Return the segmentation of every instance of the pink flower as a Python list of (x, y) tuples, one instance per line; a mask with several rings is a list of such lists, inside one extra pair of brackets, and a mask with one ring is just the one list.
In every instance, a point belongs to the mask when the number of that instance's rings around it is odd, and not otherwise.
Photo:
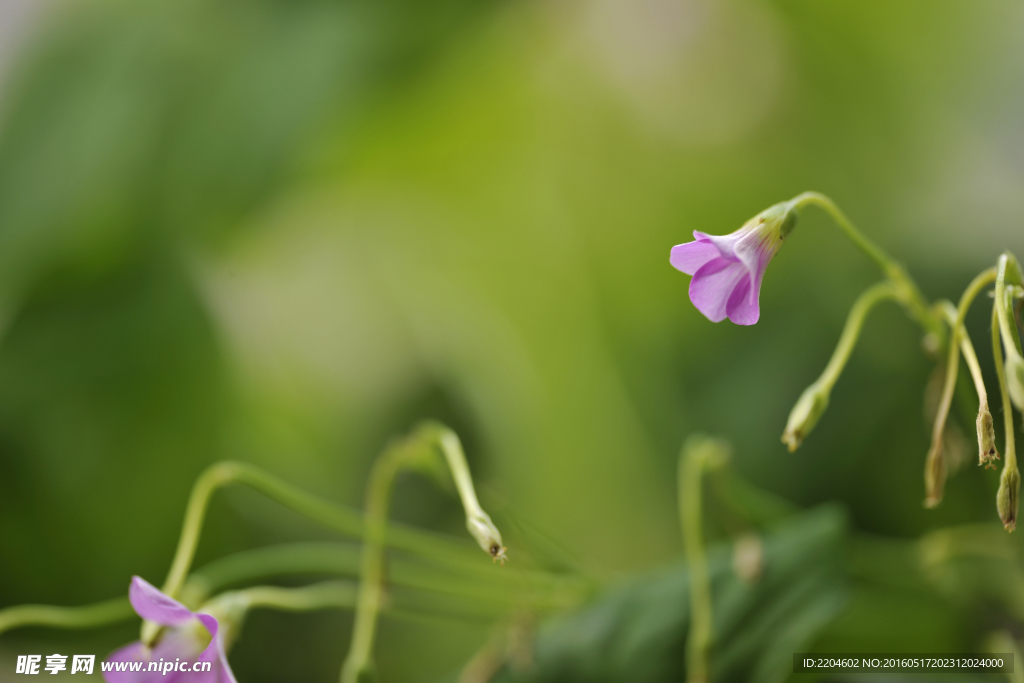
[[(139, 577), (134, 576), (129, 591), (130, 602), (137, 613), (143, 618), (167, 627), (156, 644), (151, 648), (137, 641), (113, 653), (103, 665), (103, 676), (106, 683), (173, 683), (187, 681), (191, 683), (237, 683), (227, 661), (217, 619), (209, 614), (195, 613)], [(131, 663), (141, 663), (140, 670), (132, 671)], [(154, 670), (149, 670), (150, 663), (154, 663)], [(112, 670), (106, 670), (110, 663)], [(182, 670), (186, 664), (189, 670)]]
[(729, 235), (716, 236), (694, 231), (695, 241), (674, 246), (671, 251), (670, 264), (682, 272), (693, 276), (689, 289), (690, 298), (695, 307), (713, 322), (719, 322), (727, 317), (736, 324), (753, 325), (759, 318), (759, 295), (762, 279), (768, 264), (796, 223), (797, 213), (790, 202), (783, 202), (767, 209), (745, 223), (740, 229)]

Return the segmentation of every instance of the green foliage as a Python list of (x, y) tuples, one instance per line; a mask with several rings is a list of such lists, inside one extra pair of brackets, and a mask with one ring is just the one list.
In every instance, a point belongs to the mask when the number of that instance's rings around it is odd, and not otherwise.
[[(776, 683), (787, 679), (792, 672), (792, 653), (806, 649), (841, 610), (847, 598), (847, 582), (842, 559), (846, 517), (834, 507), (824, 507), (779, 524), (764, 538), (763, 572), (754, 583), (738, 578), (733, 569), (731, 548), (727, 543), (711, 550), (709, 558), (713, 594), (714, 638), (712, 653), (712, 680), (724, 682)], [(493, 679), (497, 683), (591, 683), (621, 681), (656, 683), (684, 680), (684, 647), (689, 611), (686, 565), (676, 565), (627, 580), (578, 613), (554, 619), (540, 627), (532, 653), (533, 663), (517, 673), (511, 666)]]

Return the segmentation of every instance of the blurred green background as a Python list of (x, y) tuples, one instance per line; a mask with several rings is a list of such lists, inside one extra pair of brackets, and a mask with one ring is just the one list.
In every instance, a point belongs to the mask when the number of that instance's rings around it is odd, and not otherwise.
[[(757, 326), (712, 325), (688, 303), (688, 278), (668, 266), (668, 250), (697, 230), (726, 234), (769, 205), (811, 188), (831, 195), (866, 233), (904, 261), (930, 298), (956, 298), (972, 276), (1007, 248), (1024, 255), (1024, 7), (1014, 0), (824, 3), (813, 0), (435, 0), (104, 0), (36, 5), (4, 0), (0, 131), (0, 607), (21, 603), (79, 604), (123, 594), (132, 573), (158, 584), (169, 566), (190, 485), (203, 467), (222, 458), (246, 459), (333, 500), (360, 507), (368, 466), (385, 441), (423, 416), (443, 419), (461, 433), (485, 508), (537, 529), (588, 565), (617, 576), (650, 570), (680, 556), (674, 472), (681, 439), (696, 430), (724, 435), (736, 444), (735, 471), (802, 508), (837, 500), (846, 510), (853, 537), (898, 549), (929, 530), (964, 522), (996, 525), (996, 475), (971, 465), (952, 478), (940, 509), (923, 510), (922, 468), (929, 437), (921, 400), (932, 365), (920, 352), (919, 331), (894, 307), (874, 313), (823, 420), (801, 450), (790, 456), (778, 440), (791, 404), (827, 361), (855, 295), (881, 277), (822, 214), (809, 210), (765, 277)], [(994, 599), (949, 602), (902, 584), (851, 599), (844, 621), (849, 633), (893, 632), (874, 649), (974, 650), (986, 629), (1020, 623)], [(242, 681), (334, 680), (348, 640), (349, 614), (255, 615), (231, 659)], [(434, 681), (458, 669), (489, 636), (477, 623), (418, 624), (385, 619), (377, 649), (382, 681)], [(330, 537), (250, 492), (231, 491), (215, 499), (197, 562), (277, 541)], [(394, 518), (465, 537), (457, 499), (409, 477), (396, 490)], [(0, 640), (3, 681), (15, 654), (55, 647), (105, 653), (133, 637), (135, 624), (86, 634), (23, 630)], [(968, 319), (984, 367), (992, 367), (982, 304)], [(869, 572), (903, 571), (863, 554)], [(509, 540), (510, 558), (531, 552)]]

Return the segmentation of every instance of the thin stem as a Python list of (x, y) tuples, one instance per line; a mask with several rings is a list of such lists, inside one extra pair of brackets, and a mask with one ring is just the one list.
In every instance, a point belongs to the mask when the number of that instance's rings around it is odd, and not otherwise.
[(883, 270), (887, 276), (896, 262), (877, 245), (855, 227), (854, 225), (839, 208), (832, 199), (825, 195), (817, 192), (805, 192), (793, 198), (792, 202), (799, 209), (809, 204), (818, 206), (826, 211), (850, 240)]
[(64, 607), (44, 605), (24, 605), (11, 607), (0, 610), (0, 634), (13, 629), (28, 626), (42, 626), (55, 628), (78, 629), (110, 625), (130, 618), (134, 613), (127, 597), (120, 597), (90, 605), (74, 607)]
[(348, 581), (328, 581), (298, 588), (286, 588), (274, 586), (257, 586), (235, 592), (239, 599), (243, 600), (249, 608), (267, 608), (288, 611), (306, 611), (329, 608), (351, 608), (356, 604), (357, 587), (355, 583)]
[(310, 574), (331, 574), (345, 576), (358, 576), (360, 547), (355, 543), (341, 542), (300, 542), (261, 547), (232, 554), (218, 559), (194, 571), (188, 578), (182, 590), (181, 601), (188, 606), (195, 607), (204, 602), (212, 595), (227, 587), (255, 580), (265, 580), (283, 576)]
[(999, 330), (1001, 332), (1008, 356), (1016, 354), (1019, 358), (1022, 354), (1020, 337), (1011, 329), (1007, 307), (1005, 283), (1008, 275), (1019, 274), (1019, 269), (1014, 258), (1011, 263), (1012, 254), (1004, 253), (999, 258), (997, 264), (998, 272), (996, 288), (996, 309), (998, 318)]
[[(285, 611), (300, 612), (324, 609), (351, 609), (358, 604), (358, 587), (355, 583), (346, 581), (328, 581), (297, 588), (285, 588), (273, 586), (258, 586), (223, 595), (226, 599), (239, 602), (247, 609), (265, 608)], [(421, 594), (403, 594), (396, 600), (387, 600), (382, 603), (380, 610), (396, 617), (417, 620), (445, 617), (453, 617), (490, 620), (505, 613), (505, 607), (501, 606), (497, 609), (475, 603), (472, 610), (458, 609), (458, 604), (453, 605), (449, 599), (440, 601)]]
[(361, 580), (350, 650), (341, 671), (341, 683), (357, 683), (371, 671), (373, 646), (378, 615), (383, 597), (384, 549), (388, 536), (388, 512), (393, 482), (399, 471), (406, 467), (424, 463), (424, 455), (435, 456), (439, 447), (455, 480), (466, 514), (467, 528), (482, 548), (496, 560), (504, 560), (505, 556), (500, 534), (484, 511), (480, 508), (459, 439), (450, 429), (437, 423), (423, 423), (410, 437), (391, 444), (373, 465), (368, 486), (365, 517), (367, 525), (361, 563)]
[(952, 322), (951, 336), (948, 348), (948, 357), (944, 384), (932, 432), (932, 440), (925, 466), (926, 506), (930, 508), (937, 506), (942, 500), (945, 475), (945, 467), (943, 451), (943, 436), (957, 379), (961, 341), (964, 337), (963, 323), (971, 305), (981, 290), (996, 279), (997, 272), (995, 268), (989, 268), (975, 277), (962, 294)]
[(222, 627), (218, 635), (221, 640), (221, 647), (228, 651), (239, 636), (242, 625), (249, 612), (255, 608), (266, 608), (296, 612), (335, 608), (348, 609), (354, 605), (356, 600), (356, 587), (354, 583), (345, 581), (329, 581), (296, 588), (288, 588), (273, 586), (256, 586), (240, 590), (222, 593), (202, 605), (199, 611), (214, 616)]
[(853, 243), (873, 261), (877, 264), (897, 289), (899, 301), (907, 308), (911, 315), (926, 332), (933, 334), (940, 347), (944, 338), (942, 327), (929, 310), (928, 304), (917, 286), (901, 264), (894, 259), (861, 232), (854, 225), (830, 198), (818, 192), (805, 192), (791, 200), (798, 209), (810, 204), (825, 210)]
[(999, 331), (998, 311), (1001, 279), (997, 279), (996, 300), (993, 308), (992, 321), (992, 339), (994, 362), (999, 385), (1004, 417), (1004, 440), (1005, 464), (1000, 479), (1000, 488), (997, 494), (997, 508), (1006, 529), (1012, 532), (1015, 528), (1018, 506), (1019, 484), (1019, 474), (1015, 451), (1015, 438), (1013, 420), (1013, 409), (1010, 399)]
[(875, 305), (888, 299), (897, 299), (899, 295), (891, 283), (883, 282), (869, 288), (859, 296), (851, 309), (839, 341), (834, 352), (822, 374), (816, 382), (826, 392), (831, 391), (846, 365), (859, 337), (867, 316)]
[[(429, 612), (440, 614), (459, 614), (458, 599), (473, 600), (473, 609), (460, 611), (471, 616), (507, 614), (509, 608), (526, 606), (533, 610), (561, 609), (581, 604), (596, 588), (587, 580), (544, 573), (515, 570), (488, 572), (486, 577), (469, 572), (455, 574), (401, 558), (393, 558), (388, 567), (389, 583), (413, 590), (403, 594), (403, 608), (411, 617), (422, 618)], [(344, 576), (359, 576), (359, 552), (356, 546), (327, 542), (283, 544), (237, 553), (218, 560), (190, 575), (182, 591), (182, 602), (196, 609), (224, 587), (242, 582), (288, 575), (315, 574), (338, 574)], [(0, 610), (0, 633), (29, 626), (77, 629), (100, 627), (131, 620), (135, 614), (126, 596), (89, 605), (76, 607), (40, 605), (19, 605)]]
[(192, 562), (200, 536), (203, 522), (209, 501), (216, 490), (229, 482), (238, 481), (241, 463), (223, 462), (211, 466), (202, 472), (193, 487), (186, 510), (182, 531), (173, 561), (161, 591), (173, 598), (178, 596)]
[[(447, 594), (478, 598), (483, 596), (510, 604), (527, 600), (534, 608), (578, 603), (593, 591), (594, 585), (591, 581), (575, 576), (565, 576), (544, 572), (510, 569), (497, 573), (485, 565), (481, 567), (442, 567), (398, 556), (390, 558), (388, 565), (388, 581), (394, 585)], [(360, 571), (360, 551), (358, 545), (342, 542), (307, 542), (276, 545), (236, 553), (210, 563), (190, 575), (182, 591), (182, 601), (188, 606), (197, 606), (219, 590), (248, 581), (269, 579), (282, 576), (308, 574), (330, 574), (344, 576), (358, 576)], [(529, 593), (525, 597), (521, 593), (523, 587)]]
[(700, 436), (692, 436), (685, 442), (680, 456), (678, 472), (679, 509), (689, 576), (690, 602), (690, 625), (687, 642), (687, 683), (707, 683), (709, 676), (708, 653), (712, 638), (712, 610), (709, 575), (702, 537), (702, 520), (701, 486), (703, 470), (720, 467), (728, 457), (728, 447), (720, 441)]
[(987, 389), (984, 383), (983, 375), (972, 342), (965, 328), (960, 329), (961, 338), (960, 342), (961, 350), (970, 373), (978, 396), (980, 406), (988, 407), (989, 403), (987, 393)]
[(350, 650), (342, 669), (341, 683), (356, 683), (370, 668), (378, 613), (381, 605), (383, 590), (384, 546), (387, 534), (387, 517), (393, 480), (401, 468), (411, 457), (406, 443), (397, 443), (386, 450), (375, 463), (370, 476), (366, 506), (367, 532), (362, 556), (361, 581)]
[(502, 543), (500, 533), (478, 502), (472, 479), (461, 442), (456, 433), (448, 427), (436, 422), (425, 422), (419, 429), (422, 438), (431, 440), (436, 442), (443, 454), (454, 481), (465, 512), (467, 529), (485, 551), (502, 564), (506, 561), (505, 548)]
[(796, 450), (814, 427), (827, 407), (831, 391), (846, 365), (859, 337), (868, 314), (875, 305), (887, 299), (899, 300), (899, 292), (891, 282), (881, 282), (867, 289), (858, 297), (850, 311), (838, 344), (821, 376), (813, 383), (805, 389), (790, 413), (782, 439), (792, 453)]
[[(170, 571), (162, 589), (164, 593), (172, 597), (178, 596), (195, 554), (208, 504), (215, 491), (231, 483), (245, 484), (308, 518), (340, 533), (361, 538), (364, 533), (363, 515), (357, 510), (333, 503), (308, 493), (250, 464), (230, 461), (213, 464), (201, 474), (193, 487), (187, 507), (181, 535)], [(476, 564), (475, 556), (471, 558), (466, 545), (442, 536), (396, 524), (392, 526), (387, 542), (391, 546), (450, 565)], [(160, 629), (156, 624), (147, 621), (143, 623), (141, 640), (146, 643), (152, 643)]]
[[(291, 509), (335, 531), (358, 538), (364, 536), (364, 522), (362, 512), (330, 502), (301, 490), (254, 466), (238, 462), (222, 462), (212, 466), (202, 473), (194, 486), (188, 505), (182, 532), (172, 566), (162, 591), (173, 597), (177, 595), (193, 559), (209, 500), (217, 489), (231, 483), (246, 484)], [(476, 556), (465, 543), (439, 535), (392, 523), (387, 542), (390, 546), (449, 565), (460, 566), (477, 565)]]
[(951, 330), (958, 329), (960, 338), (960, 348), (971, 375), (978, 398), (979, 407), (976, 422), (979, 452), (979, 464), (990, 469), (995, 469), (994, 461), (998, 459), (999, 455), (995, 445), (995, 438), (993, 420), (991, 415), (989, 401), (984, 379), (971, 339), (964, 326), (956, 327), (956, 321), (958, 317), (957, 309), (948, 301), (941, 301), (940, 305), (950, 325)]
[(1004, 415), (1005, 461), (1005, 468), (1012, 469), (1017, 469), (1017, 464), (1015, 450), (1015, 438), (1012, 409), (1005, 372), (1004, 361), (998, 326), (998, 316), (994, 311), (992, 321), (992, 332), (993, 352)]

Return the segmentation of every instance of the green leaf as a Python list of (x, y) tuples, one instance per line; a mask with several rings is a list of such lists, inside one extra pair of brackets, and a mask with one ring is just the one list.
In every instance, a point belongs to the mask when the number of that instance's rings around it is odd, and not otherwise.
[[(731, 545), (723, 544), (712, 548), (708, 558), (712, 582), (715, 638), (711, 658), (714, 682), (777, 683), (792, 673), (792, 654), (808, 647), (815, 637), (842, 610), (847, 592), (841, 549), (846, 526), (844, 513), (829, 505), (793, 518), (774, 527), (764, 539), (764, 571), (753, 584), (736, 577), (731, 564)], [(689, 619), (688, 576), (683, 563), (625, 581), (578, 612), (549, 620), (537, 633), (532, 665), (522, 672), (507, 666), (492, 680), (496, 683), (563, 683), (617, 681), (648, 683), (684, 680), (684, 647)]]

